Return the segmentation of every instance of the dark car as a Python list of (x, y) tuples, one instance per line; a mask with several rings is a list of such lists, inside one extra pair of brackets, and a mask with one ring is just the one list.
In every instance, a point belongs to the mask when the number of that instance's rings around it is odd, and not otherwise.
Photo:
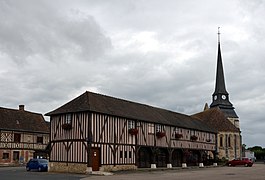
[(44, 171), (48, 171), (48, 160), (46, 159), (31, 159), (26, 165), (26, 170), (29, 171), (35, 169), (33, 170)]
[(251, 167), (253, 165), (253, 161), (252, 163), (251, 159), (247, 158), (244, 158), (240, 159), (235, 159), (228, 162), (227, 163), (228, 166), (235, 166), (240, 165), (245, 166), (248, 167), (246, 166)]

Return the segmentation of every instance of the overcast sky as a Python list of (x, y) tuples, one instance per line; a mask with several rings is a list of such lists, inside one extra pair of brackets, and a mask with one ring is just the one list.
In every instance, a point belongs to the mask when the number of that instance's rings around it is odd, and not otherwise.
[(184, 0), (82, 0), (69, 1), (65, 0), (42, 1), (38, 0), (0, 0), (0, 106), (15, 109), (21, 104), (25, 104), (27, 110), (44, 114), (62, 105), (83, 93), (87, 90), (171, 110), (190, 115), (202, 111), (205, 103), (210, 104), (213, 91), (214, 91), (217, 49), (217, 29), (220, 25), (223, 63), (227, 90), (230, 94), (230, 98), (240, 119), (243, 141), (248, 147), (259, 145), (265, 147), (265, 58), (265, 20), (265, 2), (260, 0), (226, 0), (222, 1), (212, 0)]

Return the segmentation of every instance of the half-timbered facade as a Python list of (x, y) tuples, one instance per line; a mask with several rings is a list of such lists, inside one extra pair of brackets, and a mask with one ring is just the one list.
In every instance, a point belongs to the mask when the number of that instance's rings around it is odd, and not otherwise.
[(47, 155), (44, 151), (49, 141), (49, 125), (44, 119), (42, 115), (24, 110), (24, 105), (20, 105), (18, 110), (14, 109), (2, 108), (0, 106), (0, 164), (6, 164), (25, 163), (30, 159), (34, 157), (46, 157)]
[(102, 171), (138, 168), (143, 167), (166, 167), (170, 168), (176, 166), (196, 165), (209, 162), (209, 159), (213, 158), (216, 150), (216, 132), (199, 120), (186, 115), (146, 105), (111, 97), (90, 92), (88, 91), (78, 97), (55, 110), (47, 114), (50, 118), (51, 125), (50, 141), (51, 145), (50, 160), (50, 171), (87, 172), (102, 170)]

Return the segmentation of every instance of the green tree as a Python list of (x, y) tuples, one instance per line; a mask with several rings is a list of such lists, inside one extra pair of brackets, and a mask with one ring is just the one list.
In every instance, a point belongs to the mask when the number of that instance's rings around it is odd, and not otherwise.
[(265, 157), (265, 148), (263, 148), (260, 146), (253, 146), (255, 147), (250, 147), (247, 149), (255, 153), (255, 156), (257, 160), (263, 160)]

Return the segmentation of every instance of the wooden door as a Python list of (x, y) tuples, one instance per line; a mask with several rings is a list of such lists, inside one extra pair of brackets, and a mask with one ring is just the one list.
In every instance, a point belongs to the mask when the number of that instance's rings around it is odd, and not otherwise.
[(14, 161), (18, 161), (19, 159), (19, 151), (13, 151), (13, 159)]
[(99, 171), (100, 163), (100, 152), (99, 148), (92, 148), (91, 151), (92, 166), (92, 171)]
[(182, 155), (181, 150), (174, 150), (172, 154), (172, 166), (175, 167), (180, 167), (181, 165), (182, 159)]

